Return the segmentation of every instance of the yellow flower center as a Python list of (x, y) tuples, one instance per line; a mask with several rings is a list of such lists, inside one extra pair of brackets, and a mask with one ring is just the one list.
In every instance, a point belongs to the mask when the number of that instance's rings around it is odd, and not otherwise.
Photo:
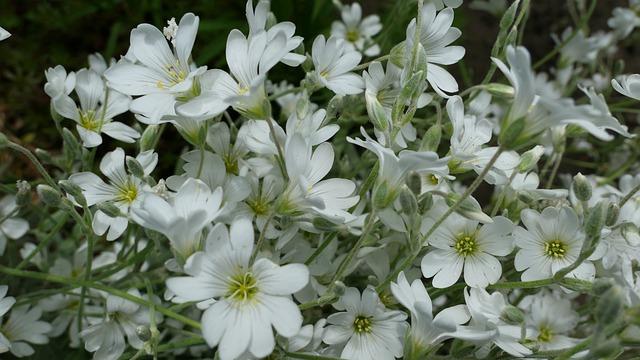
[(250, 300), (254, 298), (258, 291), (257, 282), (254, 276), (249, 272), (245, 272), (247, 273), (237, 275), (231, 278), (227, 296), (237, 301), (243, 301)]
[(551, 329), (547, 326), (543, 326), (539, 329), (539, 333), (537, 339), (540, 342), (547, 342), (551, 341), (553, 337), (553, 333)]
[(454, 247), (455, 251), (461, 256), (466, 257), (471, 255), (477, 252), (478, 246), (474, 235), (470, 234), (459, 234), (455, 242)]
[(230, 174), (238, 175), (239, 171), (239, 168), (237, 158), (232, 155), (230, 153), (223, 156), (223, 159), (227, 173), (232, 173)]
[(101, 125), (101, 121), (98, 119), (96, 119), (96, 115), (94, 110), (87, 110), (89, 111), (79, 113), (80, 117), (80, 125), (87, 130), (95, 132), (99, 132)]
[(166, 84), (161, 81), (157, 81), (156, 86), (161, 89), (165, 89), (166, 87), (170, 87), (179, 83), (185, 80), (188, 74), (181, 68), (180, 63), (176, 60), (175, 64), (169, 64), (165, 65), (165, 74), (168, 76), (169, 80)]
[(355, 332), (359, 334), (364, 333), (370, 333), (372, 330), (372, 322), (370, 317), (368, 317), (360, 315), (355, 318), (354, 323), (354, 328)]
[(118, 195), (117, 200), (129, 204), (133, 203), (137, 197), (138, 193), (138, 190), (136, 186), (133, 182), (129, 181), (124, 185), (124, 186), (119, 188), (119, 192)]
[(554, 240), (544, 243), (544, 253), (549, 257), (556, 259), (563, 259), (566, 255), (567, 247), (565, 243), (559, 240)]
[(356, 42), (359, 38), (360, 36), (358, 31), (354, 29), (347, 31), (346, 35), (346, 39), (350, 42)]

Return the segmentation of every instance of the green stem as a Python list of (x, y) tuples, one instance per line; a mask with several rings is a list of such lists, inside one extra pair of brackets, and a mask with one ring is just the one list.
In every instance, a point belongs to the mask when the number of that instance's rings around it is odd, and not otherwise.
[(278, 153), (278, 164), (284, 178), (288, 180), (288, 174), (286, 170), (285, 160), (284, 155), (283, 149), (278, 139), (272, 122), (274, 121), (271, 116), (268, 116), (267, 121), (274, 143)]
[(301, 87), (293, 87), (295, 88), (291, 88), (278, 93), (273, 94), (267, 98), (271, 101), (286, 95), (300, 91), (304, 88)]
[(564, 154), (564, 151), (559, 151), (556, 156), (556, 159), (553, 166), (552, 171), (547, 181), (545, 188), (548, 189), (552, 186), (559, 169), (560, 165), (562, 161), (562, 158)]
[(30, 271), (20, 270), (0, 265), (0, 272), (10, 276), (39, 280), (47, 282), (51, 282), (78, 287), (87, 287), (106, 292), (113, 295), (147, 307), (152, 308), (166, 316), (174, 319), (199, 330), (201, 327), (200, 323), (194, 320), (174, 312), (145, 299), (134, 296), (124, 291), (107, 286), (102, 284), (89, 281), (65, 277), (56, 275)]
[(326, 238), (319, 246), (307, 259), (304, 264), (308, 266), (310, 264), (315, 260), (336, 237), (337, 236), (337, 232), (331, 232)]
[(628, 194), (623, 197), (619, 204), (619, 207), (622, 208), (639, 190), (640, 192), (640, 184), (638, 184), (632, 189), (630, 190)]
[(251, 256), (249, 262), (249, 266), (251, 266), (254, 262), (264, 242), (266, 232), (268, 227), (274, 216), (273, 212), (267, 219), (264, 226), (263, 227), (257, 242), (254, 248)]
[(376, 62), (381, 62), (389, 59), (389, 55), (384, 55), (377, 58), (367, 62), (359, 65), (354, 68), (353, 71), (357, 71), (366, 69), (371, 63)]
[[(478, 176), (461, 196), (458, 201), (448, 208), (446, 212), (442, 214), (440, 218), (436, 221), (422, 238), (422, 245), (448, 217), (450, 215), (457, 210), (460, 205), (479, 187), (488, 173), (504, 150), (504, 147), (499, 146), (495, 153)], [(419, 254), (419, 250), (408, 254), (404, 261), (392, 272), (387, 277), (381, 284), (376, 287), (376, 291), (380, 292), (402, 271), (411, 266)]]
[(289, 352), (285, 351), (285, 355), (288, 357), (296, 359), (311, 360), (341, 360), (341, 358), (330, 357), (311, 354), (302, 353), (296, 352)]
[(44, 167), (36, 157), (29, 150), (22, 146), (18, 144), (13, 142), (9, 142), (6, 146), (11, 149), (22, 154), (29, 159), (36, 168), (38, 172), (42, 175), (46, 182), (55, 189), (61, 192), (59, 186), (55, 181), (48, 173)]

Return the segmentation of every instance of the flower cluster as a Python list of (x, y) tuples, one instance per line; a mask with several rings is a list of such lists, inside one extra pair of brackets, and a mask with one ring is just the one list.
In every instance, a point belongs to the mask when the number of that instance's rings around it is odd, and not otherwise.
[[(471, 5), (501, 18), (485, 81), (472, 85), (453, 76), (466, 52), (457, 42), (463, 32), (452, 24), (462, 0), (418, 0), (411, 20), (401, 25), (405, 39), (391, 47), (379, 40), (386, 32), (378, 15), (364, 15), (360, 4), (337, 4), (339, 17), (325, 35), (303, 39), (292, 22), (277, 20), (268, 0), (246, 2), (247, 31), (231, 30), (226, 39), (226, 67), (214, 68), (194, 62), (193, 50), (201, 18), (190, 12), (161, 29), (145, 22), (131, 30), (129, 51), (115, 60), (92, 54), (86, 68), (70, 71), (59, 65), (47, 70), (44, 91), (50, 98), (52, 120), (64, 142), (61, 151), (29, 150), (0, 134), (0, 148), (27, 156), (43, 178), (0, 187), (6, 194), (0, 201), (0, 271), (4, 285), (0, 286), (0, 352), (27, 357), (51, 342), (86, 351), (99, 360), (143, 357), (241, 359), (352, 359), (573, 358), (606, 359), (640, 354), (640, 168), (637, 124), (628, 116), (640, 100), (640, 74), (621, 75), (615, 49), (627, 43), (640, 23), (640, 2), (613, 11), (606, 31), (589, 33), (586, 24), (596, 5), (573, 7), (579, 25), (558, 35), (554, 52), (535, 62), (520, 40), (532, 1), (474, 1)], [(299, 74), (299, 83), (286, 83), (273, 74), (280, 69)], [(179, 138), (183, 152), (171, 155), (164, 149)], [(0, 27), (0, 41), (11, 35)]]

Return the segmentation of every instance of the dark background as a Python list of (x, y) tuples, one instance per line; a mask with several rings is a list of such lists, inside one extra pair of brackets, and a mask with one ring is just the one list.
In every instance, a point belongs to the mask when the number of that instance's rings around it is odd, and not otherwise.
[[(32, 148), (38, 147), (56, 152), (62, 145), (49, 114), (49, 99), (43, 91), (45, 69), (61, 64), (69, 71), (87, 66), (87, 55), (99, 51), (106, 59), (124, 54), (128, 48), (130, 30), (140, 23), (148, 22), (162, 28), (172, 16), (178, 21), (184, 12), (192, 11), (200, 16), (200, 28), (193, 52), (194, 59), (200, 65), (226, 68), (224, 53), (227, 34), (233, 28), (247, 29), (244, 14), (245, 2), (240, 0), (182, 1), (143, 0), (139, 1), (109, 0), (79, 1), (21, 1), (0, 0), (0, 25), (12, 33), (12, 37), (0, 44), (0, 130), (12, 139)], [(466, 56), (460, 64), (448, 67), (460, 83), (461, 90), (482, 79), (490, 63), (489, 54), (497, 33), (499, 19), (485, 12), (470, 9), (467, 1), (456, 13), (455, 25), (464, 33), (457, 43), (466, 47)], [(554, 43), (550, 36), (573, 24), (566, 1), (533, 0), (531, 13), (526, 26), (524, 41), (535, 61), (553, 49)], [(330, 0), (272, 0), (272, 9), (279, 21), (290, 20), (297, 25), (297, 34), (305, 37), (305, 43), (308, 47), (317, 33), (329, 34), (331, 22), (340, 17)], [(415, 0), (362, 0), (365, 14), (376, 13), (381, 16), (384, 27), (378, 39), (385, 51), (404, 38), (406, 25), (415, 14)], [(33, 169), (4, 151), (0, 156), (0, 179), (34, 178)], [(615, 6), (625, 6), (628, 2), (621, 0), (599, 0), (590, 24), (592, 30), (607, 29), (606, 22)], [(620, 56), (626, 60), (626, 72), (640, 72), (637, 62), (638, 46), (630, 45), (620, 49)], [(302, 70), (277, 67), (271, 74), (274, 80), (286, 79), (296, 81), (303, 75)], [(160, 145), (176, 143), (170, 140), (178, 133), (166, 133)], [(134, 124), (131, 114), (119, 117), (122, 122)], [(626, 41), (632, 45), (638, 41)]]

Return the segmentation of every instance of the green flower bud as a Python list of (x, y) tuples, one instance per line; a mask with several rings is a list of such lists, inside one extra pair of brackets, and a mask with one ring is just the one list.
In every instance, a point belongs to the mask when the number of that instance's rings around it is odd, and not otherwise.
[(525, 316), (522, 310), (512, 305), (506, 306), (501, 315), (501, 318), (506, 322), (510, 324), (523, 324)]
[(86, 205), (86, 200), (84, 196), (81, 188), (76, 184), (68, 180), (60, 180), (59, 183), (60, 187), (67, 193), (73, 197), (77, 203), (83, 206)]
[(518, 9), (519, 2), (515, 2), (511, 4), (511, 5), (505, 12), (500, 20), (500, 21), (499, 25), (501, 30), (506, 30), (510, 27), (513, 22), (515, 18), (517, 7)]
[(152, 336), (151, 332), (148, 326), (142, 325), (141, 325), (136, 328), (136, 334), (141, 341), (146, 342), (150, 340)]
[(428, 129), (423, 137), (420, 147), (420, 151), (431, 151), (436, 152), (439, 146), (441, 140), (442, 132), (442, 127), (440, 123), (436, 123)]
[(343, 107), (344, 103), (344, 97), (340, 95), (335, 95), (329, 102), (327, 106), (327, 118), (333, 118), (338, 114), (340, 113)]
[(63, 128), (62, 133), (64, 148), (65, 152), (68, 152), (68, 156), (69, 160), (73, 160), (80, 159), (82, 155), (82, 150), (83, 148), (78, 140), (72, 132), (68, 128)]
[(600, 297), (601, 296), (614, 286), (615, 286), (615, 282), (613, 279), (609, 278), (598, 278), (593, 282), (592, 289), (592, 293), (596, 296)]
[(375, 187), (373, 198), (373, 206), (378, 209), (382, 209), (387, 207), (394, 199), (391, 194), (391, 192), (386, 182), (383, 182)]
[(62, 200), (60, 193), (50, 186), (43, 184), (39, 184), (36, 189), (38, 195), (42, 202), (49, 206), (56, 207), (60, 205)]
[(613, 286), (600, 297), (595, 307), (594, 316), (597, 323), (604, 325), (608, 325), (616, 322), (621, 318), (623, 310), (623, 301), (621, 291), (618, 286)]
[(127, 156), (125, 161), (127, 166), (128, 171), (135, 176), (141, 179), (145, 177), (144, 170), (144, 169), (140, 163), (136, 158), (129, 156)]
[(433, 195), (430, 193), (426, 193), (422, 195), (421, 194), (421, 199), (419, 203), (419, 208), (421, 213), (424, 213), (431, 209), (433, 205)]
[(346, 285), (341, 281), (338, 280), (334, 282), (334, 291), (337, 296), (343, 296), (346, 290)]
[[(463, 200), (457, 208), (455, 212), (467, 218), (472, 220), (476, 220), (484, 223), (488, 223), (493, 222), (491, 218), (483, 212), (479, 204), (473, 197), (468, 197)], [(451, 208), (456, 202), (460, 201), (460, 195), (453, 193), (449, 193), (445, 199), (446, 202)]]
[(394, 125), (402, 126), (401, 125), (402, 112), (405, 107), (405, 105), (409, 102), (413, 95), (422, 90), (424, 84), (423, 71), (417, 71), (411, 75), (408, 81), (405, 82), (402, 87), (400, 92), (393, 105), (392, 109), (391, 118)]
[(38, 148), (35, 149), (35, 154), (41, 162), (46, 164), (50, 164), (54, 163), (54, 161), (51, 155), (48, 151)]
[(508, 85), (497, 83), (488, 83), (490, 84), (486, 85), (486, 90), (492, 95), (502, 98), (506, 98), (510, 99), (514, 97), (515, 93), (515, 92), (514, 88)]
[(620, 211), (620, 207), (615, 203), (610, 203), (607, 209), (605, 224), (607, 226), (612, 226), (616, 224)]
[(576, 196), (580, 201), (587, 201), (591, 198), (592, 194), (592, 187), (590, 183), (586, 177), (580, 173), (579, 173), (573, 177), (573, 189)]
[(118, 207), (116, 206), (111, 202), (103, 202), (98, 204), (97, 203), (97, 208), (108, 216), (111, 217), (118, 217), (122, 216), (122, 213)]
[(417, 196), (420, 195), (422, 186), (422, 182), (421, 175), (415, 172), (412, 172), (407, 176), (406, 183), (407, 186), (413, 194)]
[(536, 145), (535, 147), (523, 153), (520, 159), (520, 162), (517, 168), (519, 173), (525, 173), (530, 171), (534, 168), (544, 152), (544, 147), (540, 145)]
[(140, 151), (143, 152), (154, 148), (157, 141), (157, 139), (160, 135), (160, 129), (159, 125), (148, 125), (142, 134), (139, 142), (140, 146)]
[(318, 217), (313, 219), (312, 223), (315, 228), (321, 231), (334, 231), (339, 227), (334, 223), (324, 218)]
[(389, 61), (393, 64), (401, 68), (404, 68), (406, 43), (407, 42), (403, 41), (392, 48), (389, 55)]
[(6, 147), (8, 145), (9, 141), (5, 134), (1, 132), (0, 133), (0, 148)]
[(401, 189), (399, 196), (399, 199), (401, 207), (402, 212), (408, 215), (413, 215), (417, 213), (418, 209), (418, 205), (417, 200), (413, 192), (406, 186)]
[(369, 113), (369, 117), (371, 121), (375, 128), (381, 131), (385, 132), (388, 130), (391, 120), (387, 112), (381, 104), (376, 100), (370, 100), (367, 95), (364, 96), (367, 97), (367, 108)]
[(26, 181), (22, 180), (18, 180), (16, 184), (17, 189), (16, 200), (16, 205), (19, 207), (23, 207), (31, 202), (31, 185)]
[(587, 239), (590, 243), (588, 249), (592, 248), (596, 245), (600, 238), (601, 231), (604, 226), (606, 215), (606, 210), (605, 205), (600, 201), (596, 206), (591, 209), (589, 213), (585, 222), (585, 234), (587, 235)]

